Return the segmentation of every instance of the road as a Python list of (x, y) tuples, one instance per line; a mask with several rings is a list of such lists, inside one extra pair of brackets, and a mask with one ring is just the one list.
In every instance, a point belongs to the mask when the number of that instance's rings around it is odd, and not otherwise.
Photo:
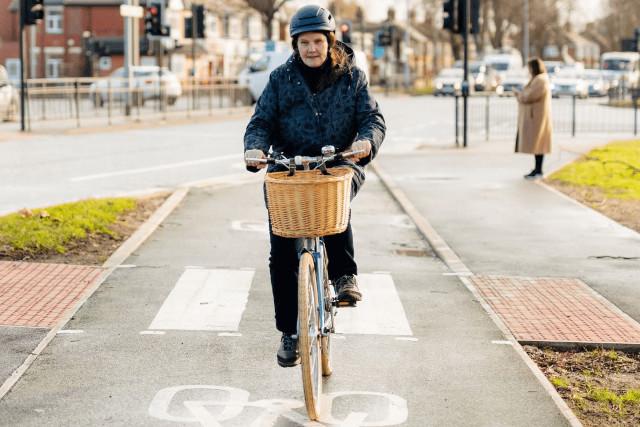
[[(95, 425), (312, 426), (304, 418), (299, 370), (277, 368), (274, 358), (279, 338), (274, 328), (267, 264), (268, 244), (260, 181), (239, 186), (195, 188), (149, 240), (106, 280), (0, 403), (0, 426)], [(367, 300), (355, 310), (341, 309), (334, 348), (335, 374), (325, 383), (326, 404), (321, 425), (377, 426), (392, 425), (567, 426), (567, 422), (548, 394), (471, 293), (433, 254), (412, 223), (371, 171), (363, 191), (353, 203), (353, 216), (360, 280)], [(0, 212), (90, 197), (147, 192), (196, 183), (236, 183), (247, 174), (242, 163), (242, 135), (248, 117), (229, 121), (78, 135), (39, 136), (0, 143)], [(513, 165), (524, 168), (527, 158), (503, 158), (499, 174), (491, 172), (493, 157), (481, 153), (503, 149), (501, 144), (482, 145), (482, 135), (474, 134), (475, 151), (464, 154), (452, 149), (451, 100), (401, 97), (382, 100), (389, 132), (381, 151), (380, 163), (391, 168), (422, 213), (427, 211), (474, 268), (494, 270), (499, 266), (498, 250), (511, 254), (520, 243), (482, 226), (494, 208), (488, 205), (477, 211), (460, 209), (470, 197), (458, 195), (472, 183), (479, 165), (490, 180), (477, 186), (477, 191), (499, 196), (505, 186), (527, 194), (533, 190), (512, 183)], [(46, 332), (40, 329), (12, 328), (0, 330), (0, 337), (25, 351)], [(483, 252), (478, 265), (474, 242), (497, 244), (496, 252)], [(611, 247), (636, 241), (625, 234), (608, 233)], [(440, 205), (442, 187), (446, 191), (453, 204)], [(506, 258), (499, 271), (517, 268)], [(535, 261), (543, 273), (548, 261), (542, 258)], [(463, 181), (453, 165), (466, 167)], [(464, 223), (465, 212), (475, 215), (473, 222)], [(213, 285), (214, 295), (202, 291)], [(20, 364), (15, 358), (2, 365)], [(465, 239), (466, 233), (475, 233), (473, 240)], [(222, 309), (219, 301), (233, 301)], [(554, 162), (567, 160), (556, 155)]]

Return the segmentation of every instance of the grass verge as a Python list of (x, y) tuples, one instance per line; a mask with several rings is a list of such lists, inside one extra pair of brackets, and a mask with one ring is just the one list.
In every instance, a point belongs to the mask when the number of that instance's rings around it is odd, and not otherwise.
[(0, 260), (38, 261), (83, 264), (101, 264), (127, 238), (138, 228), (168, 195), (140, 199), (124, 198), (93, 199), (32, 210), (24, 209), (16, 213), (0, 217)]
[(634, 141), (615, 142), (593, 150), (584, 156), (551, 175), (546, 182), (573, 198), (595, 209), (630, 228), (640, 232), (640, 140)]
[(524, 346), (525, 350), (529, 355), (534, 360), (583, 424), (587, 427), (621, 426), (628, 427), (640, 425), (640, 355), (604, 349), (577, 351), (557, 351), (529, 346)]

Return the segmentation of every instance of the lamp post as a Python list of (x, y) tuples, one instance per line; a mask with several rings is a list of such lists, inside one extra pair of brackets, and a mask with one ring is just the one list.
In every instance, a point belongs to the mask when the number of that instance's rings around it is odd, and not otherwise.
[(523, 57), (525, 64), (529, 58), (529, 0), (524, 0), (523, 9)]

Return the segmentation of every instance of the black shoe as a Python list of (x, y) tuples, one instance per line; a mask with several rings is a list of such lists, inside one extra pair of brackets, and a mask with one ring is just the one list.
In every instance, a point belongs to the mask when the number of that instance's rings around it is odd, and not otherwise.
[(358, 301), (362, 300), (362, 295), (358, 287), (357, 283), (356, 276), (352, 275), (344, 275), (336, 280), (334, 284), (336, 291), (337, 297), (339, 302), (346, 303), (353, 305)]
[(542, 172), (534, 170), (533, 170), (528, 174), (523, 177), (528, 180), (533, 180), (541, 178), (543, 176)]
[(300, 361), (298, 350), (298, 339), (296, 335), (289, 335), (283, 333), (280, 346), (277, 352), (277, 358), (278, 364), (282, 367), (292, 367), (298, 365)]

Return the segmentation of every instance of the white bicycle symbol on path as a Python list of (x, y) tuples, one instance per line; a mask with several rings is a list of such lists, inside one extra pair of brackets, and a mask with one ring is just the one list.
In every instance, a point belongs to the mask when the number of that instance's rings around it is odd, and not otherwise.
[[(323, 405), (325, 412), (320, 418), (320, 422), (309, 421), (305, 416), (295, 410), (304, 406), (303, 402), (291, 399), (269, 399), (249, 401), (250, 393), (245, 390), (231, 387), (208, 385), (185, 385), (162, 389), (156, 394), (149, 407), (149, 414), (158, 419), (180, 423), (198, 423), (204, 427), (222, 427), (221, 422), (232, 420), (242, 415), (246, 408), (257, 408), (259, 413), (248, 426), (253, 427), (265, 427), (274, 426), (281, 417), (294, 422), (303, 427), (311, 427), (327, 425), (337, 425), (347, 427), (378, 427), (399, 425), (408, 419), (407, 401), (399, 396), (383, 393), (360, 391), (336, 392), (323, 395)], [(386, 411), (374, 420), (368, 420), (370, 414), (366, 412), (351, 412), (342, 419), (335, 419), (332, 413), (334, 401), (340, 398), (376, 399), (376, 409), (380, 400), (386, 400)], [(181, 393), (183, 398), (205, 394), (216, 398), (199, 400), (192, 399), (182, 400), (176, 397)]]

